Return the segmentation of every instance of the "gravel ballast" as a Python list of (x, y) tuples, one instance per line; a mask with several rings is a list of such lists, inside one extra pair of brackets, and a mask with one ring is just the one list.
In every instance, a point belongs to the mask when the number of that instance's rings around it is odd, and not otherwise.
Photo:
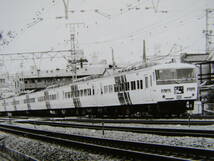
[(57, 132), (60, 132), (68, 134), (82, 135), (87, 136), (91, 136), (103, 138), (109, 138), (121, 140), (133, 141), (140, 142), (153, 143), (169, 145), (178, 146), (183, 146), (200, 148), (207, 149), (213, 149), (214, 151), (214, 140), (213, 138), (195, 137), (187, 137), (189, 136), (182, 137), (168, 136), (164, 136), (152, 134), (146, 134), (130, 132), (114, 131), (104, 130), (104, 136), (102, 130), (85, 129), (71, 128), (56, 127), (44, 125), (39, 125), (21, 124), (21, 126), (25, 127), (29, 127), (44, 130), (49, 130)]
[(71, 148), (68, 148), (53, 144), (43, 142), (35, 140), (8, 134), (4, 134), (7, 135), (7, 136), (5, 140), (5, 145), (10, 148), (14, 150), (42, 161), (99, 161), (120, 161), (120, 159), (110, 157), (110, 156), (101, 155), (97, 154), (93, 154), (88, 152), (75, 149)]
[[(151, 143), (155, 143), (167, 145), (180, 146), (192, 147), (206, 149), (210, 149), (214, 150), (214, 138), (194, 137), (190, 137), (184, 136), (186, 137), (163, 136), (151, 134), (145, 134), (129, 132), (115, 131), (104, 130), (104, 136), (102, 130), (84, 129), (73, 128), (55, 127), (44, 125), (19, 124), (18, 125), (20, 126), (28, 128), (34, 128), (44, 130), (48, 130), (62, 133), (79, 135), (99, 137), (102, 138), (111, 138), (121, 140), (126, 140), (131, 141)], [(60, 146), (31, 139), (21, 137), (12, 135), (8, 135), (8, 137), (5, 142), (8, 147), (38, 159), (47, 161), (51, 160), (76, 161), (90, 161), (96, 160), (103, 161), (120, 160), (122, 159), (112, 158), (104, 155), (92, 154), (87, 152), (74, 149), (67, 148)], [(179, 128), (183, 128), (182, 126), (178, 126)], [(210, 125), (211, 129), (214, 127)]]

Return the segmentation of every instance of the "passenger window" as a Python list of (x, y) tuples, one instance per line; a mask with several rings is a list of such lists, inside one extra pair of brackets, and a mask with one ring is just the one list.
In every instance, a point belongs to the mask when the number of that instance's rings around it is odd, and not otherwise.
[(152, 76), (150, 74), (150, 86), (152, 86)]
[(148, 77), (145, 77), (145, 87), (148, 88)]
[(125, 82), (125, 89), (126, 91), (130, 89), (129, 86), (129, 82)]
[(114, 92), (118, 92), (118, 84), (115, 84), (114, 87)]
[(140, 89), (143, 89), (143, 80), (140, 80)]
[(84, 96), (85, 96), (89, 95), (87, 93), (87, 89), (84, 89)]
[(141, 81), (137, 80), (137, 89), (140, 89), (140, 82)]
[(111, 85), (109, 85), (109, 91), (110, 93), (113, 92), (113, 86)]
[(131, 81), (131, 90), (135, 90), (136, 89), (136, 85), (135, 81)]
[(88, 92), (89, 97), (91, 94), (91, 89), (89, 87)]

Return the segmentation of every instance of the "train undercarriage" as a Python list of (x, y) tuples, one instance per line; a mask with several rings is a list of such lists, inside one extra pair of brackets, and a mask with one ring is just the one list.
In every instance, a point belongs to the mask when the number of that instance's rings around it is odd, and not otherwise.
[(173, 117), (177, 117), (185, 115), (188, 110), (192, 110), (193, 108), (194, 101), (173, 101), (169, 102), (161, 102), (157, 104), (129, 105), (117, 106), (95, 107), (85, 108), (81, 107), (77, 108), (53, 109), (39, 110), (21, 111), (9, 112), (4, 112), (0, 113), (1, 116), (26, 116), (47, 117), (55, 117), (76, 116), (83, 116), (93, 118), (136, 118), (147, 118), (145, 117), (152, 118), (160, 118)]

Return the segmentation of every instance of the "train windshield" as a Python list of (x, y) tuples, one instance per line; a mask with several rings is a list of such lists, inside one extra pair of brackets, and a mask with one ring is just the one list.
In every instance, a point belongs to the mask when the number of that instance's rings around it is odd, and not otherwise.
[(187, 83), (191, 83), (196, 82), (196, 80), (195, 69), (191, 68), (185, 68), (181, 69), (163, 69), (157, 70), (155, 71), (156, 75), (157, 85), (170, 84), (174, 84)]

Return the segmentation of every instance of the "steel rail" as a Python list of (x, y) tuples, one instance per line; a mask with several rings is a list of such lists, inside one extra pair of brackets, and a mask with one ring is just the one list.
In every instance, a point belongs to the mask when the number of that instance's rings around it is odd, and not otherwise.
[(71, 146), (79, 147), (86, 149), (90, 149), (97, 152), (107, 153), (117, 155), (124, 156), (124, 155), (132, 158), (154, 160), (186, 160), (191, 158), (194, 159), (214, 159), (214, 150), (201, 149), (197, 148), (184, 147), (154, 144), (135, 142), (118, 140), (99, 138), (92, 137), (86, 136), (73, 135), (55, 132), (44, 130), (40, 130), (29, 128), (25, 128), (17, 126), (4, 124), (0, 124), (0, 130), (14, 133), (20, 135), (38, 139), (59, 144), (70, 147)]
[(88, 122), (95, 123), (126, 123), (131, 124), (135, 123), (140, 124), (170, 124), (191, 125), (213, 125), (214, 123), (214, 121), (210, 120), (195, 120), (191, 119), (181, 120), (173, 120), (151, 119), (146, 120), (142, 119), (47, 119), (47, 121), (63, 121), (80, 122), (85, 122), (90, 123)]
[(192, 129), (183, 129), (165, 128), (151, 128), (137, 127), (133, 127), (115, 126), (97, 125), (80, 124), (66, 123), (62, 123), (50, 121), (16, 121), (19, 123), (27, 123), (37, 125), (45, 125), (62, 127), (81, 128), (91, 129), (102, 130), (109, 130), (122, 131), (131, 132), (144, 133), (161, 135), (168, 136), (184, 136), (199, 137), (203, 137), (214, 138), (214, 130), (210, 130)]
[[(129, 158), (152, 160), (164, 160), (168, 161), (169, 160), (180, 161), (184, 161), (184, 159), (171, 156), (167, 156), (149, 153), (131, 150), (124, 149), (122, 148), (118, 148), (96, 144), (92, 144), (89, 142), (93, 142), (97, 139), (100, 141), (99, 138), (92, 138), (87, 137), (81, 136), (68, 135), (60, 133), (49, 132), (47, 131), (35, 130), (10, 126), (0, 125), (0, 130), (1, 130), (23, 136), (41, 140), (44, 141), (53, 143), (58, 144), (69, 147), (74, 147), (96, 152), (120, 156), (125, 156)], [(88, 143), (86, 141), (87, 139)], [(85, 140), (83, 141), (80, 140)]]

